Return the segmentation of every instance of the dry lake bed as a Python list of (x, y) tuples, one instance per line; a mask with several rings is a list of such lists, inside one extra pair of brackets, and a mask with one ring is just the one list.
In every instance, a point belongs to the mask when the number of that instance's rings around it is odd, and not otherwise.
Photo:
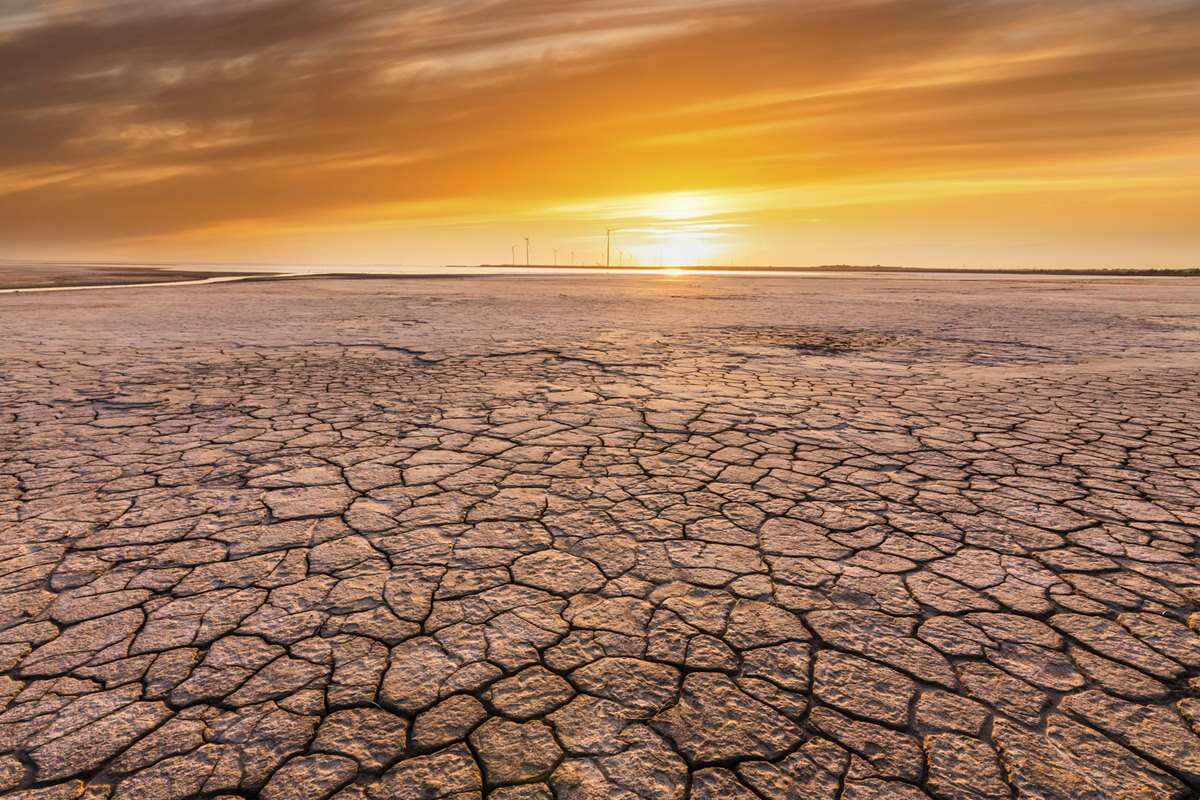
[(575, 277), (379, 280), (311, 279), (0, 297), (0, 794), (33, 800), (191, 798), (607, 800), (1188, 798), (1200, 791), (1200, 425), (1200, 282), (1186, 279)]

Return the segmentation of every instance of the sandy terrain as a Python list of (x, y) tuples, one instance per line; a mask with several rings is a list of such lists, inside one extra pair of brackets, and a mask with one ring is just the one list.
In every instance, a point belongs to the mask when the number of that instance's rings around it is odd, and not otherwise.
[(316, 280), (0, 297), (0, 788), (25, 798), (424, 798), (579, 799), (1188, 798), (1200, 789), (1200, 640), (1189, 627), (1200, 600), (1200, 283), (1183, 280), (666, 279), (607, 277), (431, 280)]

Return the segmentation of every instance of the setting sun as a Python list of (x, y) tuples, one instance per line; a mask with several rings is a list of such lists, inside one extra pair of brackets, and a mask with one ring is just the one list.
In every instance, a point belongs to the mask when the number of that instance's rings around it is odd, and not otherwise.
[(640, 262), (664, 266), (696, 266), (712, 264), (728, 253), (731, 245), (729, 233), (719, 221), (721, 214), (728, 211), (729, 203), (712, 196), (692, 193), (681, 193), (655, 198), (648, 210), (647, 217), (660, 221), (643, 235), (645, 243), (634, 249)]
[(716, 263), (726, 251), (719, 233), (695, 230), (666, 230), (650, 234), (646, 245), (636, 251), (640, 262), (662, 266), (702, 266)]

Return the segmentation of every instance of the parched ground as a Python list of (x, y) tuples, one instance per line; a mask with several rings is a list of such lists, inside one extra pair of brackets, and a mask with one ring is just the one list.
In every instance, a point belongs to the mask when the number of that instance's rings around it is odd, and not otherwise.
[(0, 791), (19, 798), (534, 799), (604, 800), (1187, 798), (1200, 791), (1200, 560), (1200, 284), (1185, 280), (549, 278), (298, 282), (0, 297)]

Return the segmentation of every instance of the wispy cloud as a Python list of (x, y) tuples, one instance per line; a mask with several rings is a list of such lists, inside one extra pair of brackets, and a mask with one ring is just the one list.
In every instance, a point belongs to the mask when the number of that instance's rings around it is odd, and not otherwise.
[[(223, 228), (252, 231), (334, 230), (389, 213), (398, 222), (433, 207), (442, 221), (502, 219), (580, 204), (616, 207), (627, 197), (699, 193), (712, 198), (789, 197), (799, 215), (804, 198), (852, 194), (874, 186), (878, 203), (905, 203), (922, 182), (987, 193), (1015, 169), (1029, 182), (1071, 191), (1072, 170), (1108, 177), (1112, 191), (1145, 180), (1195, 190), (1200, 171), (1186, 160), (1200, 142), (1200, 3), (1177, 0), (727, 0), (575, 0), (435, 0), (406, 2), (293, 0), (154, 2), (25, 2), (0, 11), (0, 238), (13, 246), (169, 241)], [(754, 205), (732, 222), (789, 209)], [(1145, 201), (1145, 214), (1157, 213), (1161, 203)]]

